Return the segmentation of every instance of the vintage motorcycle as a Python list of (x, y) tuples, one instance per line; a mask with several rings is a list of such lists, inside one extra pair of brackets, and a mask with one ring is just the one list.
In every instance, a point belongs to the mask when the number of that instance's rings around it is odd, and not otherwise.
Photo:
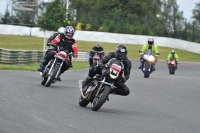
[[(82, 87), (82, 80), (79, 80), (79, 86), (81, 94), (80, 98), (79, 99), (79, 105), (83, 107), (85, 107), (90, 103), (91, 103), (93, 112), (94, 111), (96, 111), (101, 108), (101, 107), (105, 102), (109, 100), (108, 97), (112, 89), (115, 89), (114, 83), (120, 79), (118, 78), (124, 74), (123, 71), (124, 67), (123, 63), (118, 60), (114, 58), (109, 60), (108, 64), (103, 67), (101, 74), (96, 74), (93, 78), (93, 79), (88, 85), (83, 88)], [(98, 64), (97, 67), (99, 67)]]
[[(156, 60), (154, 55), (151, 49), (148, 49), (143, 55), (142, 60), (143, 64), (142, 62), (142, 68), (141, 69), (144, 74), (144, 78), (149, 78), (150, 75), (153, 71), (155, 63)], [(156, 54), (159, 55), (159, 53)], [(140, 50), (139, 52), (141, 52)]]
[(44, 70), (44, 71), (41, 76), (43, 77), (41, 84), (47, 86), (45, 87), (49, 87), (51, 84), (56, 82), (58, 77), (59, 77), (63, 63), (66, 60), (70, 61), (70, 56), (74, 54), (67, 52), (69, 51), (64, 51), (60, 50), (58, 46), (57, 47), (57, 51), (58, 52), (54, 51), (55, 53), (54, 58), (51, 59), (46, 66)]
[(170, 74), (174, 75), (175, 74), (176, 66), (176, 60), (174, 58), (170, 58), (168, 61), (168, 65), (169, 73)]

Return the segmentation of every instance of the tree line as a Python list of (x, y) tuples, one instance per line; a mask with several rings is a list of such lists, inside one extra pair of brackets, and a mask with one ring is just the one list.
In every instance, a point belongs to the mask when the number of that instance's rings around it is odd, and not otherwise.
[[(127, 34), (147, 35), (177, 38), (200, 43), (200, 2), (195, 4), (195, 7), (192, 12), (192, 18), (189, 20), (183, 17), (183, 11), (180, 11), (178, 6), (176, 0), (137, 0), (89, 0), (70, 0), (70, 5), (67, 11), (66, 8), (67, 0), (53, 0), (52, 2), (44, 3), (45, 2), (40, 3), (39, 9), (45, 11), (38, 18), (34, 25), (34, 26), (38, 26), (43, 30), (52, 30), (56, 31), (59, 26), (72, 25), (78, 30), (98, 31), (107, 32)], [(3, 24), (5, 21), (5, 16), (2, 19)], [(30, 21), (30, 17), (28, 20)]]

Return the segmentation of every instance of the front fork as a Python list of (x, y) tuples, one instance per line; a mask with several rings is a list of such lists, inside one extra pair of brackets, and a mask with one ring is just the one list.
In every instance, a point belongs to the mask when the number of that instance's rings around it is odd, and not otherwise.
[(99, 92), (101, 89), (103, 85), (103, 82), (105, 82), (105, 78), (106, 78), (105, 76), (103, 80), (102, 80), (100, 85), (98, 89), (96, 95), (95, 93), (95, 97), (97, 97), (99, 93)]
[(59, 75), (63, 64), (63, 61), (60, 65), (60, 66), (57, 73), (55, 77), (56, 79)]
[(56, 60), (55, 58), (54, 60), (48, 73), (49, 76), (55, 64)]

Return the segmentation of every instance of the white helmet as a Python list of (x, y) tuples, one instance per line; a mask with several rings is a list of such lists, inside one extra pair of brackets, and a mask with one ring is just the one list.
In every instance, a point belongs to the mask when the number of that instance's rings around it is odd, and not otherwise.
[(65, 32), (65, 28), (64, 27), (60, 27), (58, 30), (59, 35), (60, 34), (64, 34)]
[(175, 54), (175, 50), (172, 50), (171, 53), (174, 54)]

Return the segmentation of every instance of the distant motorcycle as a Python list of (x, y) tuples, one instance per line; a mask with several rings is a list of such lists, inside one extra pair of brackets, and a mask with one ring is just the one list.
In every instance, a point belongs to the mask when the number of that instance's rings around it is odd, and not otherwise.
[(168, 60), (168, 64), (169, 74), (175, 75), (173, 74), (175, 74), (176, 66), (176, 60), (174, 58), (170, 58), (172, 59)]
[[(144, 78), (149, 78), (150, 75), (153, 71), (156, 59), (155, 61), (155, 57), (151, 49), (148, 50), (144, 53), (142, 59), (143, 57), (142, 62), (143, 60), (142, 67), (141, 69), (144, 74)], [(156, 54), (159, 55), (159, 53)], [(140, 50), (139, 52), (141, 52)]]
[(53, 56), (55, 57), (51, 59), (46, 66), (43, 73), (41, 75), (43, 78), (41, 84), (47, 86), (45, 87), (49, 87), (51, 84), (56, 82), (58, 80), (56, 80), (60, 74), (62, 66), (64, 61), (66, 60), (70, 61), (70, 58), (69, 58), (72, 53), (68, 53), (68, 51), (63, 51), (59, 50), (59, 47), (57, 51), (57, 53)]
[(114, 83), (118, 80), (121, 75), (122, 77), (124, 67), (123, 63), (118, 60), (114, 58), (109, 61), (107, 66), (102, 70), (102, 74), (100, 75), (98, 74), (94, 76), (92, 82), (91, 82), (86, 86), (83, 89), (82, 86), (82, 80), (79, 80), (79, 86), (81, 94), (80, 98), (79, 99), (79, 105), (83, 107), (86, 107), (90, 102), (92, 105), (92, 110), (95, 111), (96, 111), (101, 108), (101, 107), (108, 99), (108, 97), (112, 89), (115, 89)]

